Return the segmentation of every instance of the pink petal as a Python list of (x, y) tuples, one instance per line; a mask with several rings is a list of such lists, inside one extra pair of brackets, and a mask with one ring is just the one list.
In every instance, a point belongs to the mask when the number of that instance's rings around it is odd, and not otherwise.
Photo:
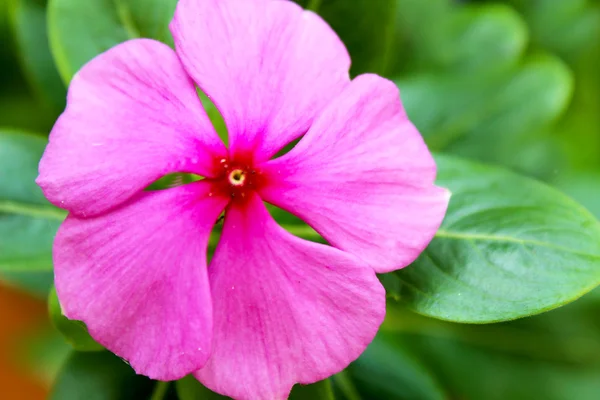
[(316, 14), (303, 10), (291, 1), (253, 0), (179, 0), (171, 27), (178, 54), (188, 72), (214, 102), (223, 115), (228, 127), (230, 145), (234, 153), (255, 150), (255, 159), (268, 159), (286, 144), (305, 133), (317, 113), (322, 108), (349, 83), (350, 58), (343, 44), (327, 24)]
[(165, 174), (176, 172), (187, 172), (207, 176), (211, 175), (213, 158), (223, 156), (226, 150), (217, 135), (202, 107), (193, 82), (184, 71), (177, 56), (168, 46), (154, 40), (138, 39), (123, 43), (96, 57), (82, 68), (74, 77), (69, 88), (68, 105), (51, 132), (49, 144), (40, 163), (40, 175), (37, 181), (51, 202), (80, 216), (97, 215), (123, 202)]
[(54, 246), (55, 284), (63, 311), (68, 318), (85, 322), (92, 337), (111, 351), (128, 361), (137, 373), (161, 380), (178, 379), (203, 366), (209, 356), (212, 337), (212, 308), (206, 268), (206, 250), (211, 228), (228, 199), (207, 196), (210, 186), (203, 182), (196, 182), (185, 186), (143, 194), (133, 202), (99, 217), (80, 219), (70, 215), (59, 230)]
[(350, 86), (327, 107), (297, 146), (285, 156), (267, 163), (261, 167), (269, 183), (261, 192), (262, 198), (301, 217), (335, 246), (358, 256), (370, 264), (378, 272), (386, 272), (406, 266), (417, 257), (432, 239), (443, 219), (449, 199), (449, 192), (433, 185), (437, 167), (419, 133), (409, 121), (401, 104), (396, 86), (391, 82), (374, 75), (364, 75), (355, 79)]
[(305, 241), (291, 235), (276, 224), (258, 197), (254, 195), (244, 209), (230, 208), (227, 214), (222, 238), (209, 268), (209, 278), (213, 297), (215, 329), (212, 355), (205, 367), (194, 374), (200, 381), (213, 390), (236, 399), (285, 399), (295, 382), (306, 384), (321, 380), (341, 370), (358, 357), (374, 337), (385, 315), (385, 293), (371, 268), (364, 266), (355, 258), (332, 247)]

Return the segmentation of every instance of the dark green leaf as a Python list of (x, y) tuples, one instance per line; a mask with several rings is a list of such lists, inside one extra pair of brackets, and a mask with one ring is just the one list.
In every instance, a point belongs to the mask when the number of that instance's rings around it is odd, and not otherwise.
[(394, 41), (395, 29), (394, 24), (396, 0), (355, 0), (351, 1), (343, 0), (306, 0), (302, 1), (296, 0), (299, 4), (320, 14), (339, 36), (348, 49), (353, 61), (351, 70), (353, 75), (357, 75), (366, 72), (378, 73), (382, 74), (386, 72), (390, 51)]
[(48, 299), (48, 306), (50, 318), (53, 324), (64, 337), (68, 343), (72, 345), (75, 350), (80, 351), (99, 351), (105, 348), (96, 342), (89, 334), (85, 325), (83, 322), (70, 320), (64, 316), (55, 289), (52, 287)]
[(402, 346), (418, 358), (433, 371), (448, 393), (446, 398), (467, 399), (513, 399), (517, 400), (540, 399), (550, 400), (595, 399), (600, 388), (600, 382), (597, 378), (600, 368), (600, 328), (595, 318), (598, 312), (597, 302), (588, 295), (582, 299), (553, 312), (509, 322), (485, 325), (474, 325), (450, 323), (419, 316), (397, 307), (390, 307), (382, 331), (398, 346)]
[(178, 396), (181, 400), (195, 400), (199, 399), (206, 400), (223, 400), (228, 398), (213, 392), (207, 388), (192, 376), (190, 375), (176, 382), (176, 388)]
[(51, 391), (50, 400), (119, 400), (142, 399), (148, 398), (152, 392), (153, 382), (147, 378), (136, 374), (125, 362), (108, 352), (94, 352), (90, 353), (74, 352), (63, 367)]
[(66, 89), (57, 71), (49, 48), (46, 25), (46, 14), (45, 5), (38, 0), (13, 0), (13, 29), (22, 67), (31, 87), (47, 108), (49, 113), (49, 119), (54, 117), (65, 107)]
[(359, 358), (359, 359), (349, 366), (346, 372), (363, 399), (415, 400), (442, 400), (447, 398), (431, 372), (423, 365), (399, 343), (394, 343), (393, 337), (380, 333)]
[(302, 385), (298, 384), (294, 386), (289, 396), (289, 400), (311, 400), (315, 399), (324, 400), (334, 400), (334, 397), (331, 385), (331, 382), (327, 379), (310, 385)]
[[(176, 382), (177, 394), (181, 400), (191, 400), (202, 399), (211, 400), (228, 399), (228, 397), (222, 396), (211, 391), (190, 375)], [(317, 399), (334, 399), (329, 380), (325, 380), (311, 385), (295, 385), (290, 395), (290, 400)]]
[(412, 309), (420, 313), (445, 320), (479, 323), (514, 319), (548, 310), (569, 303), (600, 284), (600, 224), (587, 210), (559, 192), (547, 186), (504, 170), (469, 162), (446, 156), (438, 156), (437, 160), (439, 171), (438, 184), (451, 190), (453, 194), (444, 223), (429, 246), (414, 264), (393, 274), (401, 281), (398, 296)]

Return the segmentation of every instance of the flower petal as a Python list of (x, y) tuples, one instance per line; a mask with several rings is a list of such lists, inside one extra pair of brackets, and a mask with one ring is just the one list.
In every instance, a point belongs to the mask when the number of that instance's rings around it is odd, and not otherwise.
[(137, 373), (161, 380), (178, 379), (203, 366), (210, 353), (212, 333), (212, 307), (206, 269), (206, 250), (211, 228), (227, 202), (226, 198), (208, 197), (209, 185), (202, 181), (175, 188), (143, 194), (134, 201), (102, 216), (80, 219), (70, 215), (58, 231), (54, 246), (55, 284), (63, 311), (68, 318), (85, 322), (92, 337), (111, 351), (128, 361)]
[(419, 133), (409, 121), (401, 104), (396, 86), (391, 82), (374, 75), (364, 75), (356, 78), (348, 88), (324, 110), (298, 145), (283, 157), (266, 163), (261, 167), (269, 184), (260, 192), (263, 199), (301, 217), (333, 245), (365, 260), (378, 272), (387, 272), (406, 266), (416, 258), (432, 239), (443, 219), (449, 199), (449, 192), (433, 185), (437, 167)]
[(213, 352), (206, 366), (194, 374), (200, 381), (213, 390), (236, 399), (285, 399), (295, 382), (306, 384), (321, 380), (341, 370), (358, 357), (374, 337), (385, 315), (385, 293), (373, 270), (348, 254), (331, 247), (302, 240), (288, 233), (276, 224), (258, 197), (254, 195), (245, 209), (230, 208), (227, 212), (223, 234), (209, 269), (209, 275), (214, 307), (214, 329)]
[(173, 172), (188, 172), (210, 177), (214, 158), (224, 155), (226, 151), (202, 107), (193, 82), (184, 71), (177, 56), (167, 45), (149, 39), (137, 39), (123, 43), (96, 57), (82, 68), (74, 77), (69, 88), (67, 108), (55, 125), (50, 136), (50, 142), (40, 163), (40, 175), (37, 180), (47, 198), (54, 204), (81, 216), (96, 215), (116, 206), (164, 175)]
[(179, 0), (171, 27), (178, 54), (188, 72), (215, 103), (227, 124), (232, 152), (254, 152), (257, 160), (268, 159), (286, 144), (305, 133), (316, 114), (323, 107), (349, 83), (349, 56), (343, 44), (330, 27), (316, 14), (303, 10), (291, 1), (253, 0)]

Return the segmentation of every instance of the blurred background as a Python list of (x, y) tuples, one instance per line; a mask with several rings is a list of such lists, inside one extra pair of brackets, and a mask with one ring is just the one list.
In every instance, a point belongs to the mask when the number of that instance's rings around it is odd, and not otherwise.
[[(301, 0), (301, 5), (317, 10), (339, 34), (353, 57), (352, 75), (371, 71), (397, 81), (407, 111), (433, 151), (445, 152), (510, 168), (559, 188), (600, 217), (600, 1), (592, 0), (453, 0)], [(347, 399), (600, 399), (600, 292), (594, 291), (574, 303), (548, 313), (511, 322), (477, 326), (444, 322), (413, 314), (392, 300), (381, 334), (358, 361), (332, 379), (336, 394)], [(43, 250), (46, 264), (52, 239), (37, 237), (35, 232), (17, 232), (0, 227), (0, 399), (45, 399), (56, 379), (63, 383), (70, 378), (60, 372), (65, 360), (78, 357), (48, 321), (46, 301), (53, 277), (48, 268), (19, 269), (10, 263), (16, 246), (31, 253)], [(65, 86), (49, 45), (47, 3), (42, 0), (0, 0), (0, 132), (27, 132), (38, 136), (41, 144), (64, 106)], [(21, 171), (0, 170), (0, 202), (3, 186), (15, 173), (36, 176), (30, 165)], [(110, 0), (71, 0), (87, 4), (92, 11), (100, 4), (112, 8)], [(0, 143), (0, 165), (13, 154)], [(131, 398), (118, 393), (93, 398)], [(144, 3), (139, 0), (114, 0), (114, 3)], [(0, 219), (11, 217), (0, 211)], [(16, 242), (15, 235), (26, 239)]]

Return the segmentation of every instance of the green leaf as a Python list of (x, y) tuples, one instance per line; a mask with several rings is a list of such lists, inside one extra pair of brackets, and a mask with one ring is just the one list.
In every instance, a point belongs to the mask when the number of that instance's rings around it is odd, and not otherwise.
[(191, 375), (190, 375), (176, 382), (176, 388), (177, 394), (180, 400), (194, 400), (198, 399), (209, 400), (223, 400), (228, 398), (220, 395), (214, 392), (207, 388)]
[(549, 166), (557, 164), (548, 158), (554, 156), (553, 143), (548, 139), (549, 127), (567, 108), (573, 89), (573, 77), (562, 61), (552, 56), (540, 55), (529, 59), (513, 73), (505, 73), (491, 78), (485, 75), (464, 76), (451, 73), (441, 74), (422, 74), (397, 80), (408, 115), (422, 133), (432, 150), (447, 152), (492, 163), (500, 164), (541, 176), (548, 173)]
[(132, 38), (145, 37), (156, 39), (172, 45), (172, 39), (168, 29), (168, 25), (173, 16), (176, 0), (50, 0), (48, 7), (48, 25), (51, 50), (60, 73), (65, 82), (69, 82), (73, 75), (88, 61), (97, 55), (120, 43)]
[(0, 131), (0, 271), (7, 272), (51, 271), (52, 267), (52, 259), (51, 255), (53, 238), (66, 213), (56, 208), (47, 202), (38, 186), (34, 182), (37, 175), (37, 166), (46, 144), (47, 140), (41, 137), (29, 134), (4, 130)]
[(99, 351), (104, 349), (104, 347), (96, 342), (89, 334), (85, 325), (83, 322), (79, 321), (70, 320), (64, 316), (55, 289), (52, 287), (48, 299), (48, 308), (51, 321), (56, 328), (63, 336), (68, 343), (77, 351)]
[(600, 171), (588, 171), (570, 170), (561, 170), (553, 180), (552, 184), (572, 197), (584, 206), (598, 218), (600, 219), (600, 185), (597, 183), (600, 182)]
[(363, 399), (416, 400), (442, 400), (448, 398), (431, 372), (416, 358), (411, 354), (399, 343), (395, 343), (392, 337), (381, 332), (359, 358), (347, 368), (346, 372)]
[(415, 72), (434, 71), (452, 72), (458, 75), (487, 74), (498, 73), (516, 65), (527, 43), (527, 28), (523, 20), (512, 8), (502, 4), (482, 5), (456, 5), (447, 0), (397, 0), (395, 32), (391, 47), (388, 74), (397, 75), (406, 70)]
[(354, 76), (366, 72), (370, 72), (383, 74), (386, 70), (392, 44), (394, 39), (394, 11), (396, 7), (396, 0), (355, 0), (351, 1), (343, 0), (320, 0), (300, 1), (296, 0), (300, 5), (319, 13), (340, 37), (348, 49), (352, 59), (351, 71)]
[[(528, 60), (518, 72), (502, 83), (495, 92), (493, 100), (488, 103), (486, 114), (459, 139), (446, 147), (446, 151), (459, 155), (515, 167), (523, 165), (527, 159), (524, 155), (528, 148), (525, 144), (538, 140), (541, 133), (566, 110), (573, 91), (573, 79), (570, 72), (559, 59), (549, 56), (539, 56)], [(483, 101), (484, 93), (478, 100)]]
[(445, 65), (452, 59), (453, 53), (452, 39), (449, 33), (453, 11), (453, 5), (451, 0), (396, 0), (396, 38), (391, 47), (391, 53), (389, 63), (388, 74), (393, 76), (405, 71), (428, 70), (436, 67)]
[(597, 378), (600, 368), (600, 331), (597, 323), (598, 305), (597, 300), (590, 298), (591, 294), (560, 309), (533, 317), (497, 324), (477, 325), (450, 323), (416, 315), (396, 305), (389, 306), (386, 320), (380, 330), (396, 344), (408, 350), (432, 371), (444, 387), (449, 399), (542, 399), (546, 400), (595, 399), (600, 388), (600, 382)]
[(152, 392), (153, 382), (144, 376), (138, 375), (123, 361), (109, 352), (96, 352), (88, 353), (74, 352), (63, 367), (56, 380), (49, 398), (53, 400), (117, 400), (140, 399), (148, 398)]
[(66, 89), (57, 71), (50, 51), (47, 37), (45, 4), (38, 0), (13, 0), (12, 14), (13, 30), (21, 64), (26, 77), (31, 87), (49, 111), (51, 119), (55, 118), (65, 105)]
[(437, 318), (460, 322), (482, 323), (514, 319), (552, 309), (574, 300), (600, 284), (600, 224), (587, 210), (559, 192), (543, 184), (501, 169), (469, 162), (446, 156), (438, 156), (437, 160), (439, 171), (438, 184), (449, 189), (453, 193), (445, 220), (429, 246), (412, 265), (393, 274), (400, 282), (398, 296), (414, 311)]
[(302, 385), (298, 384), (294, 386), (289, 396), (289, 400), (311, 400), (315, 399), (324, 400), (335, 400), (330, 380), (326, 379), (309, 385)]
[(600, 8), (598, 3), (594, 4), (594, 0), (539, 0), (535, 1), (525, 0), (512, 0), (527, 19), (531, 27), (532, 34), (537, 44), (570, 60), (574, 60), (584, 53), (589, 52), (590, 48), (598, 44), (598, 40), (600, 33)]
[[(204, 386), (196, 379), (190, 375), (176, 382), (176, 388), (178, 396), (180, 400), (191, 400), (202, 399), (211, 400), (228, 399), (228, 397), (223, 396), (212, 391)], [(334, 398), (330, 383), (327, 379), (311, 385), (295, 385), (288, 399), (293, 400), (314, 399), (333, 400)]]
[(528, 37), (527, 26), (518, 13), (508, 6), (501, 4), (462, 6), (451, 18), (451, 45), (454, 49), (449, 67), (460, 74), (487, 73), (505, 71), (517, 64), (526, 46)]

